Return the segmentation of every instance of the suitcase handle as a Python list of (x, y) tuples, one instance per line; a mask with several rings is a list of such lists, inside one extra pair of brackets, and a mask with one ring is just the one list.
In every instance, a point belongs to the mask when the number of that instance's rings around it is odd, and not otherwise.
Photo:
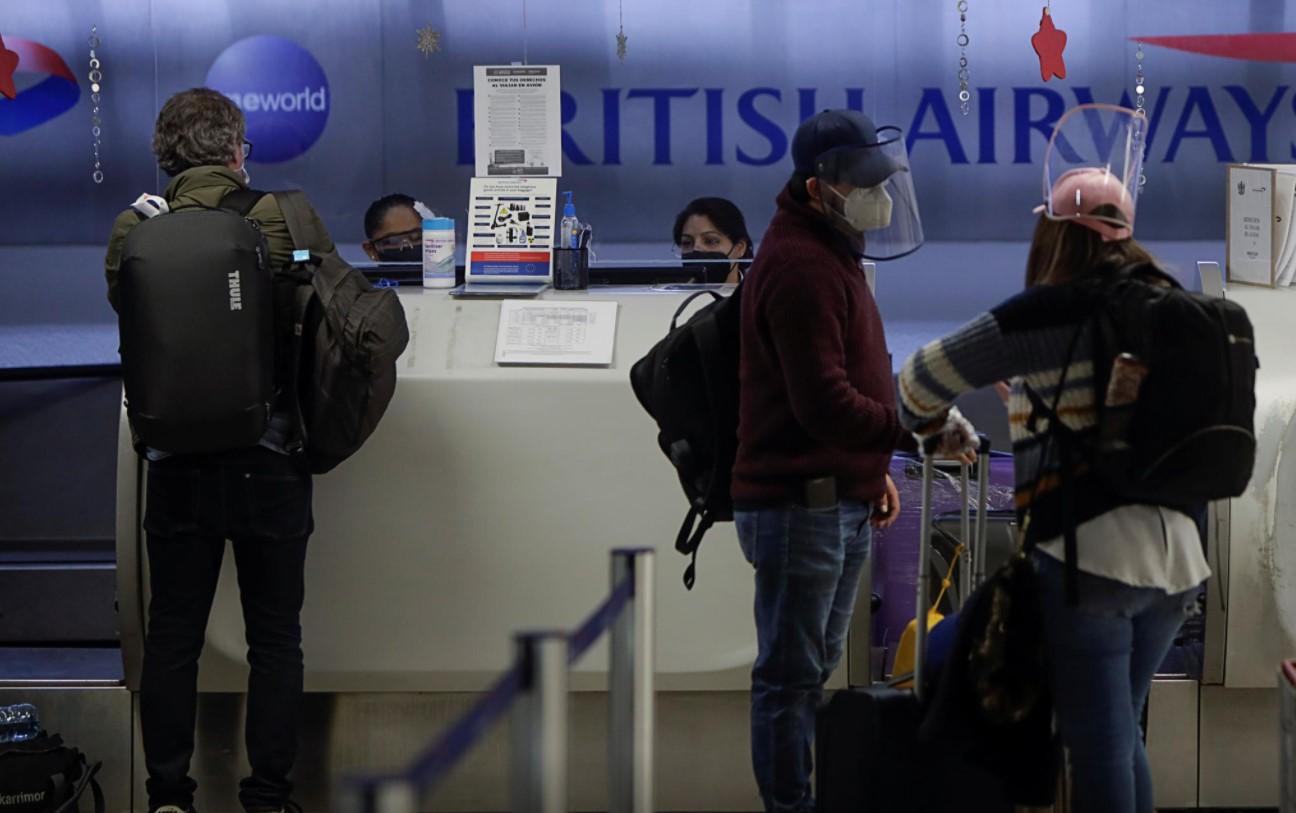
[[(915, 624), (916, 631), (913, 682), (913, 689), (920, 702), (923, 700), (929, 603), (929, 583), (930, 551), (932, 532), (932, 495), (935, 465), (934, 457), (929, 453), (923, 458), (920, 529)], [(975, 534), (970, 529), (970, 506), (967, 499), (970, 468), (964, 464), (961, 468), (963, 497), (961, 511), (964, 540), (971, 535), (976, 541), (972, 555), (974, 571), (984, 570), (984, 541), (987, 536), (988, 521), (987, 512), (991, 444), (987, 435), (978, 435), (978, 506)], [(968, 569), (964, 568), (963, 582), (968, 583)], [(933, 447), (929, 438), (924, 445), (929, 452)]]

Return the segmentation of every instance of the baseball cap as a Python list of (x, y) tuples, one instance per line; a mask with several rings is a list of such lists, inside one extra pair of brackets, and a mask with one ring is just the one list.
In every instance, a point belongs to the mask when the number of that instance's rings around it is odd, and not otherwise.
[(852, 110), (833, 110), (829, 109), (816, 114), (801, 124), (794, 135), (791, 150), (795, 169), (802, 174), (816, 176), (835, 183), (843, 181), (858, 187), (870, 187), (878, 185), (900, 168), (880, 147), (892, 139), (880, 139), (878, 130), (872, 121), (862, 113)]

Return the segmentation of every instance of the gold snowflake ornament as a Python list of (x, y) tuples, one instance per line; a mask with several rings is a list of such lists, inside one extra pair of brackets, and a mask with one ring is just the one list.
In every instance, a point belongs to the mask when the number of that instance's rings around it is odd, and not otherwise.
[(627, 50), (627, 41), (628, 39), (623, 30), (620, 30), (616, 37), (616, 41), (617, 45), (616, 49), (616, 53), (619, 60), (624, 61)]
[(417, 48), (426, 58), (441, 50), (441, 33), (430, 24), (417, 30), (418, 39)]

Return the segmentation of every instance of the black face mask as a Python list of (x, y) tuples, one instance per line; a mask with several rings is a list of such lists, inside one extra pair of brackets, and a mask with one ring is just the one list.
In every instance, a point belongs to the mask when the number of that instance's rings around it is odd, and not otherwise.
[(397, 249), (386, 249), (377, 251), (378, 259), (381, 262), (392, 262), (413, 263), (422, 262), (422, 248), (420, 244), (413, 246), (407, 246)]
[(693, 261), (685, 264), (684, 268), (699, 274), (702, 282), (713, 283), (724, 283), (731, 272), (731, 259), (726, 253), (718, 251), (695, 251), (682, 253), (682, 259), (686, 261)]

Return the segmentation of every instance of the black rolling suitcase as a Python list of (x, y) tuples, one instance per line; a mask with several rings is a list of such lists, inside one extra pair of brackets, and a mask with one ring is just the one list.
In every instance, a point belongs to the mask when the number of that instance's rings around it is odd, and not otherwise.
[[(925, 626), (919, 623), (915, 664), (915, 691), (879, 686), (838, 691), (818, 710), (816, 718), (816, 797), (820, 813), (943, 813), (1010, 813), (1013, 809), (1002, 781), (942, 750), (919, 740), (918, 732), (923, 717), (922, 692), (926, 637)], [(931, 508), (933, 464), (929, 457), (923, 464), (922, 516), (920, 540), (919, 573), (928, 572), (932, 523)], [(929, 604), (927, 579), (919, 579), (916, 618), (925, 618)], [(989, 443), (982, 440), (980, 471), (988, 472)], [(984, 488), (977, 522), (985, 522)]]

